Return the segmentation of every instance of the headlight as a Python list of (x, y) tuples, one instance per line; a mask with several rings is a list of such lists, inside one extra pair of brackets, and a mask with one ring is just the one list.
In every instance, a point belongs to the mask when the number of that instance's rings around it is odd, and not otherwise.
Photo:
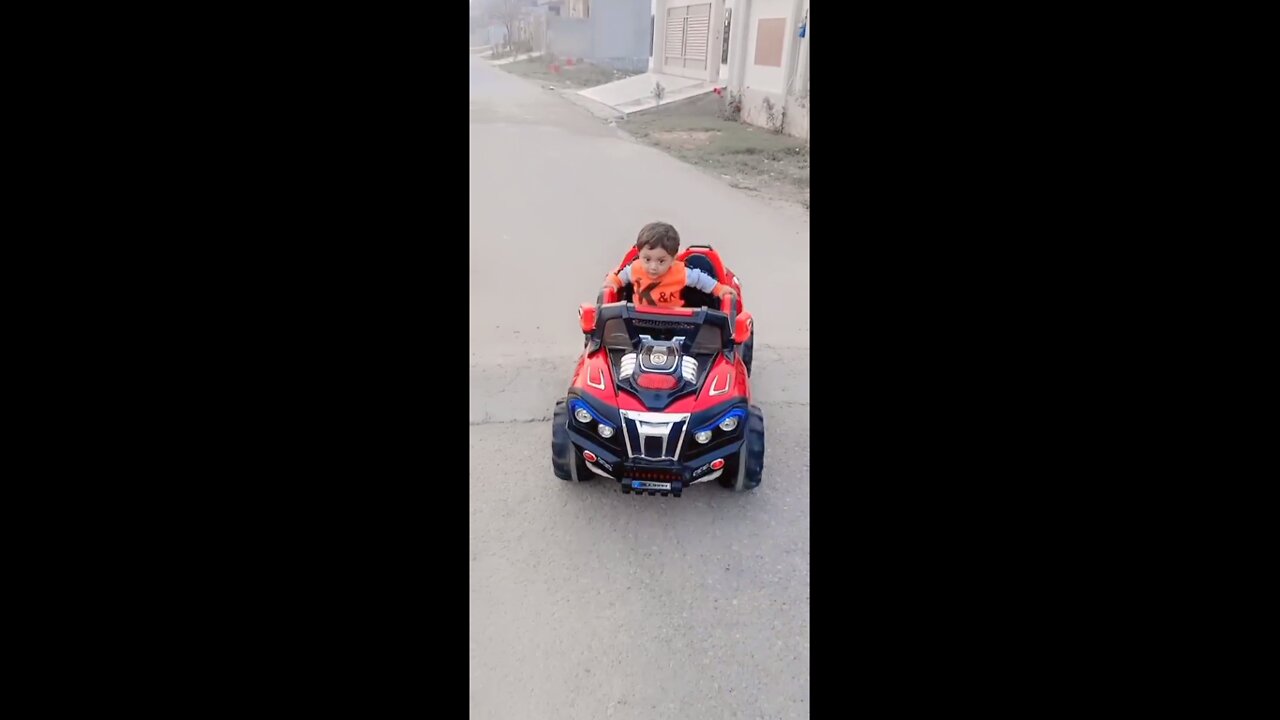
[(595, 429), (599, 437), (607, 440), (616, 436), (617, 426), (601, 418), (599, 413), (595, 411), (581, 399), (572, 399), (570, 403), (570, 411), (573, 418), (581, 429), (586, 430)]
[(735, 408), (725, 413), (711, 423), (694, 430), (694, 438), (700, 444), (706, 444), (712, 440), (717, 429), (726, 435), (735, 431), (739, 428), (746, 415), (746, 410), (742, 408)]

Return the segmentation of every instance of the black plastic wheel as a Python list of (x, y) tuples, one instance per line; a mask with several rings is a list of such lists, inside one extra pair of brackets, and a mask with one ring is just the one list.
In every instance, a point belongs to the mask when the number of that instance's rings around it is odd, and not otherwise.
[(764, 423), (762, 410), (757, 406), (751, 405), (749, 410), (746, 428), (746, 439), (738, 456), (735, 475), (718, 477), (719, 485), (739, 492), (753, 489), (759, 486), (763, 478), (765, 442), (764, 435)]
[(750, 375), (752, 367), (753, 350), (755, 337), (753, 332), (751, 337), (741, 347), (742, 358), (748, 375)]
[(572, 445), (570, 441), (567, 428), (568, 418), (567, 407), (564, 399), (556, 402), (553, 414), (551, 453), (552, 453), (552, 468), (556, 477), (563, 480), (572, 480), (569, 462)]
[(556, 402), (553, 414), (552, 439), (552, 463), (553, 471), (557, 478), (568, 481), (584, 482), (593, 479), (594, 475), (586, 466), (584, 459), (577, 454), (569, 437), (568, 426), (569, 418), (565, 399)]

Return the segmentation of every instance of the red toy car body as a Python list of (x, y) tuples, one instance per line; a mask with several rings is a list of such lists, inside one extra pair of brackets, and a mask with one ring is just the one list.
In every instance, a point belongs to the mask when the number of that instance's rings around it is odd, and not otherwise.
[[(742, 304), (740, 282), (710, 246), (692, 246), (676, 258), (735, 288), (739, 296), (719, 300), (689, 288), (684, 297), (686, 308), (661, 308), (636, 305), (611, 290), (604, 291), (596, 304), (583, 303), (579, 311), (585, 343), (565, 398), (557, 403), (553, 416), (552, 461), (554, 473), (563, 480), (585, 481), (598, 476), (619, 482), (620, 491), (679, 496), (688, 485), (713, 480), (730, 489), (745, 490), (757, 487), (762, 480), (764, 453), (763, 414), (751, 401), (749, 380), (754, 323)], [(634, 247), (624, 258), (619, 270), (635, 259)]]

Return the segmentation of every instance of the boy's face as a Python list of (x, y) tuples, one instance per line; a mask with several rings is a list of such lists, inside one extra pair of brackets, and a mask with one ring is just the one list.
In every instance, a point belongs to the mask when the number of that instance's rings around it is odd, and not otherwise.
[(643, 264), (646, 271), (651, 278), (657, 278), (663, 275), (671, 268), (674, 258), (661, 247), (642, 248), (639, 252), (639, 258)]

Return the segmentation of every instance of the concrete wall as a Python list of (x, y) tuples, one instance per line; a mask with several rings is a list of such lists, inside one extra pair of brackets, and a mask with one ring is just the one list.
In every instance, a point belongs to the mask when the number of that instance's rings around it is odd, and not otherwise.
[[(781, 133), (808, 140), (810, 136), (809, 126), (810, 114), (808, 97), (786, 96), (784, 101), (782, 94), (764, 92), (758, 90), (748, 89), (744, 92), (741, 120), (750, 124), (778, 131), (777, 123), (782, 122)], [(773, 122), (770, 121), (766, 98), (772, 103), (774, 114)]]
[(643, 72), (648, 66), (650, 46), (650, 0), (598, 0), (591, 4), (591, 21), (594, 25), (593, 54), (589, 56), (592, 62), (621, 69)]
[(561, 57), (583, 58), (598, 65), (637, 72), (646, 71), (649, 61), (649, 46), (650, 0), (605, 0), (591, 4), (591, 17), (587, 19), (547, 16), (549, 51)]
[(471, 43), (472, 47), (484, 45), (499, 45), (505, 42), (506, 31), (504, 26), (495, 24), (488, 27), (480, 28), (473, 32), (471, 36)]
[(785, 125), (783, 132), (789, 135), (809, 140), (809, 96), (787, 96), (786, 103)]
[(754, 64), (759, 21), (763, 19), (778, 18), (787, 19), (787, 31), (784, 36), (783, 56), (784, 64), (792, 45), (796, 39), (789, 17), (794, 0), (753, 0), (751, 7), (751, 16), (747, 27), (738, 27), (749, 32), (746, 48), (745, 85), (758, 90), (781, 94), (783, 90), (784, 78), (784, 67), (759, 66)]
[(588, 58), (593, 55), (593, 20), (551, 16), (547, 18), (549, 52), (561, 57)]
[[(798, 27), (807, 15), (810, 0), (737, 0), (736, 6), (746, 6), (741, 19), (735, 11), (733, 34), (744, 33), (731, 41), (730, 75), (729, 86), (731, 91), (740, 92), (743, 98), (742, 121), (777, 130), (779, 119), (786, 134), (809, 139), (809, 106), (808, 83), (809, 63), (807, 27), (805, 39), (798, 37)], [(755, 65), (755, 53), (760, 19), (784, 18), (785, 27), (781, 66)], [(774, 117), (770, 123), (769, 104), (773, 105)]]

